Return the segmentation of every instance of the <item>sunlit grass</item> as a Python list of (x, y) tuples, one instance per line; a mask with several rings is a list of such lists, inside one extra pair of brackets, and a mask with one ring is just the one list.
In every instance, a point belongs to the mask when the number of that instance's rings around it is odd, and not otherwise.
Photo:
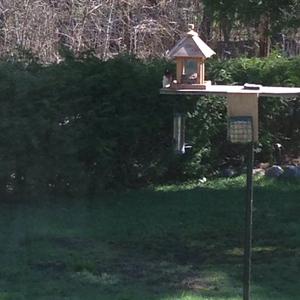
[[(230, 179), (209, 179), (206, 183), (190, 182), (178, 185), (165, 185), (132, 192), (106, 194), (95, 200), (71, 200), (52, 199), (18, 203), (1, 203), (0, 234), (0, 300), (54, 300), (78, 299), (97, 300), (205, 300), (236, 300), (242, 297), (243, 248), (244, 194), (245, 176)], [(252, 296), (256, 300), (298, 300), (300, 292), (299, 282), (300, 250), (299, 197), (300, 185), (296, 182), (279, 181), (256, 178), (254, 194), (254, 227)]]
[[(241, 175), (231, 178), (209, 178), (204, 182), (201, 180), (192, 180), (184, 183), (178, 184), (174, 183), (174, 184), (159, 185), (153, 188), (156, 191), (172, 192), (180, 191), (184, 191), (202, 188), (208, 188), (216, 190), (228, 189), (233, 188), (238, 188), (242, 189), (245, 188), (246, 182), (246, 175)], [(276, 179), (263, 177), (259, 175), (254, 175), (254, 183), (255, 187), (260, 187), (270, 189), (276, 189), (282, 191), (293, 191), (300, 190), (300, 180), (296, 179), (289, 179), (291, 180), (283, 179)]]

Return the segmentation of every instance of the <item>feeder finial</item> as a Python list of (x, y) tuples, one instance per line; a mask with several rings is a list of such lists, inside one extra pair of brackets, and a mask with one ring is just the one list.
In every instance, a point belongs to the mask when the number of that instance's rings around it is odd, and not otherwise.
[(187, 32), (187, 36), (198, 36), (198, 33), (194, 31), (195, 26), (193, 25), (195, 24), (188, 24), (188, 27), (189, 31)]
[(190, 30), (194, 30), (195, 27), (194, 24), (188, 24), (188, 29)]

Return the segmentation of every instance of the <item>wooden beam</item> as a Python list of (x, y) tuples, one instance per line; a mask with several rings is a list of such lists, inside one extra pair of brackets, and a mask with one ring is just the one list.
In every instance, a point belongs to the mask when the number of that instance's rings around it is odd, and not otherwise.
[(294, 87), (277, 87), (263, 86), (258, 90), (248, 90), (241, 86), (219, 85), (209, 85), (205, 90), (201, 89), (171, 89), (173, 88), (166, 89), (164, 88), (160, 90), (160, 94), (166, 94), (175, 95), (173, 94), (182, 95), (207, 95), (226, 96), (230, 93), (239, 94), (259, 94), (260, 97), (282, 97), (280, 96), (289, 97), (293, 97), (297, 96), (300, 97), (300, 88)]
[(201, 59), (197, 59), (197, 77), (196, 84), (203, 84), (204, 82), (204, 78), (202, 76), (202, 63)]
[(183, 66), (184, 68), (183, 63), (183, 59), (181, 58), (176, 58), (176, 78), (178, 83), (180, 84), (182, 82)]

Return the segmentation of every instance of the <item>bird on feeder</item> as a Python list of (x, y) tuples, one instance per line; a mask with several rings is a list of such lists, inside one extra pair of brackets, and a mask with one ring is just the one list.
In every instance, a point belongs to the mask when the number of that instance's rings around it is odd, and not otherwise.
[(172, 76), (171, 72), (167, 69), (166, 69), (164, 74), (163, 77), (162, 84), (163, 88), (169, 88), (171, 86), (172, 80)]

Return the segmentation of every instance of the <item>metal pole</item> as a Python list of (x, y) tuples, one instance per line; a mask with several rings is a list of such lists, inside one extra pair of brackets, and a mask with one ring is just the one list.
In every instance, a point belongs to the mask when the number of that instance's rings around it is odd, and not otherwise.
[(253, 174), (254, 152), (254, 146), (253, 141), (247, 145), (248, 149), (247, 168), (247, 187), (246, 192), (245, 213), (246, 211), (245, 220), (245, 230), (244, 253), (244, 279), (243, 296), (243, 300), (250, 300), (250, 292), (251, 270), (252, 243), (252, 230), (253, 198)]

